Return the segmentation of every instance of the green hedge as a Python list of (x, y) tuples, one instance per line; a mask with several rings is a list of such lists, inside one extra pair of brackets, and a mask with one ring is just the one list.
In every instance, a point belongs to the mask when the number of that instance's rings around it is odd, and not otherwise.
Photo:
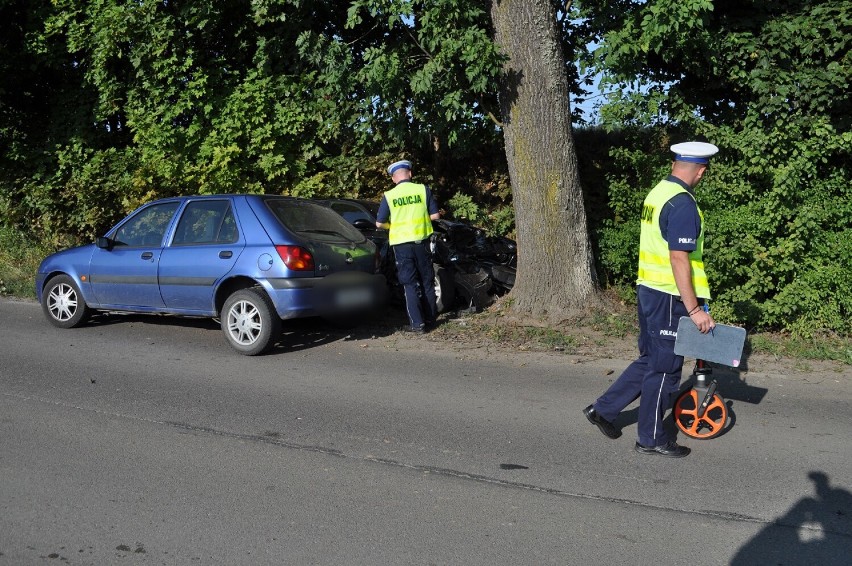
[[(723, 129), (708, 133), (721, 150), (695, 193), (705, 215), (707, 235), (705, 261), (713, 293), (713, 312), (719, 320), (746, 325), (751, 328), (786, 330), (805, 337), (826, 330), (848, 335), (852, 329), (852, 198), (849, 187), (851, 134), (837, 134), (825, 123), (811, 119), (785, 121), (769, 130), (732, 131)], [(685, 138), (676, 132), (667, 137), (644, 132), (635, 137), (633, 148), (614, 147), (608, 183), (610, 215), (594, 228), (598, 245), (598, 261), (607, 281), (628, 286), (634, 281), (638, 240), (638, 211), (647, 191), (669, 171), (671, 155), (662, 140)]]

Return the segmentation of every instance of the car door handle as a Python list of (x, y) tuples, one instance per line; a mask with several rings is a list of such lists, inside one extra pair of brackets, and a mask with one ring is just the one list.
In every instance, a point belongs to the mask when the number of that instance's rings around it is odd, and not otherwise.
[(229, 250), (224, 250), (226, 251), (220, 251), (219, 254), (219, 258), (222, 259), (228, 259), (232, 257), (233, 256), (233, 252)]
[(151, 252), (143, 252), (141, 256), (141, 259), (146, 260), (151, 260), (153, 257), (153, 253)]

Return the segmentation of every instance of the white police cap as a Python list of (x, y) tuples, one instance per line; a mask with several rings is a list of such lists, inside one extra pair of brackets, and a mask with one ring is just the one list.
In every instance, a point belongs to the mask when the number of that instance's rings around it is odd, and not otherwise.
[(712, 144), (703, 142), (685, 142), (677, 144), (671, 146), (670, 150), (676, 154), (675, 160), (703, 164), (707, 164), (710, 157), (714, 155), (719, 151), (718, 147)]
[(389, 175), (393, 175), (394, 172), (400, 169), (406, 169), (411, 170), (412, 166), (411, 162), (407, 160), (401, 160), (396, 162), (395, 162), (388, 166), (387, 170)]

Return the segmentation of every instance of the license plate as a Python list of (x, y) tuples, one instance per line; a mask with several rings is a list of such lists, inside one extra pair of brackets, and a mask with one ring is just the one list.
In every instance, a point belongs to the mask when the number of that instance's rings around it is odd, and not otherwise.
[(347, 308), (365, 306), (370, 304), (372, 300), (372, 291), (368, 288), (345, 288), (337, 291), (336, 296), (336, 303), (338, 307)]

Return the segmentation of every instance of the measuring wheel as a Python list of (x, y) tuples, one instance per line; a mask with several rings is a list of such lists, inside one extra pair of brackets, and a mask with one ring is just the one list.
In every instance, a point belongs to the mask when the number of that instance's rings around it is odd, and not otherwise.
[(688, 436), (699, 439), (707, 439), (712, 438), (720, 434), (728, 423), (729, 416), (728, 409), (723, 398), (715, 392), (715, 380), (709, 388), (693, 388), (686, 391), (679, 396), (674, 406), (674, 420), (679, 429)]

